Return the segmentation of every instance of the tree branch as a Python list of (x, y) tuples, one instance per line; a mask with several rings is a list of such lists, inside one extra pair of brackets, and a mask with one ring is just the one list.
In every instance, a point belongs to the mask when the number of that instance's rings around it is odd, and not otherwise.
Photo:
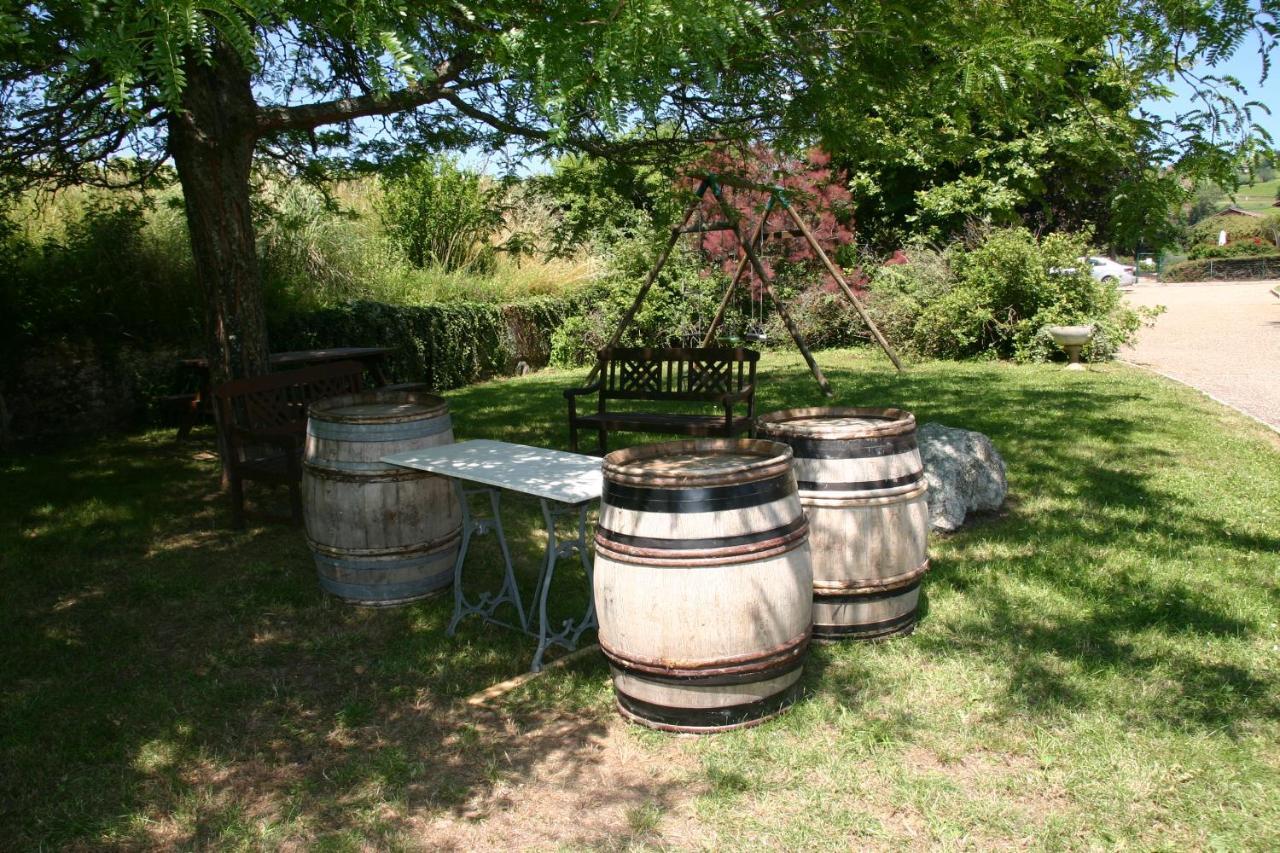
[(445, 95), (445, 89), (466, 69), (467, 59), (460, 57), (437, 66), (435, 79), (427, 84), (411, 84), (400, 90), (382, 95), (369, 94), (314, 103), (291, 106), (258, 107), (256, 122), (259, 134), (265, 134), (288, 130), (310, 130), (320, 126), (368, 117), (412, 110), (439, 100)]

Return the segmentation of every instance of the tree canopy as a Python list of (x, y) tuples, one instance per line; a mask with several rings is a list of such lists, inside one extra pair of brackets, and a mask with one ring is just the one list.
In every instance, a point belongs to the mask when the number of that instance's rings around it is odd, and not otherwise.
[(888, 108), (905, 119), (902, 148), (925, 160), (982, 126), (995, 138), (1012, 137), (1042, 109), (1072, 108), (1074, 133), (1105, 127), (1131, 100), (1114, 105), (1097, 87), (1080, 86), (1074, 63), (1093, 63), (1130, 92), (1156, 94), (1172, 75), (1195, 75), (1204, 106), (1167, 124), (1149, 123), (1140, 139), (1148, 165), (1182, 161), (1208, 163), (1250, 136), (1248, 104), (1238, 104), (1239, 82), (1202, 75), (1252, 38), (1266, 59), (1276, 39), (1277, 0), (1090, 0), (923, 0), (741, 3), (736, 0), (456, 0), (408, 3), (341, 0), (38, 0), (6, 5), (0, 15), (0, 178), (16, 182), (141, 181), (171, 160), (182, 183), (198, 276), (205, 293), (216, 377), (265, 371), (266, 339), (249, 203), (254, 158), (271, 155), (302, 175), (339, 162), (384, 160), (406, 150), (502, 146), (513, 140), (543, 153), (564, 150), (655, 160), (688, 141), (759, 139), (800, 151), (816, 142), (835, 155), (862, 156)]

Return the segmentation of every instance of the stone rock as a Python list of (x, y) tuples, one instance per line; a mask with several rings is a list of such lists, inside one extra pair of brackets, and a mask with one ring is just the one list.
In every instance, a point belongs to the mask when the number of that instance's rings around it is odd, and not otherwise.
[(1002, 506), (1007, 493), (1006, 469), (1005, 464), (989, 438), (984, 434), (934, 423), (926, 423), (918, 429), (918, 441), (928, 487), (928, 504), (932, 530), (950, 532), (959, 528), (971, 512), (996, 510)]

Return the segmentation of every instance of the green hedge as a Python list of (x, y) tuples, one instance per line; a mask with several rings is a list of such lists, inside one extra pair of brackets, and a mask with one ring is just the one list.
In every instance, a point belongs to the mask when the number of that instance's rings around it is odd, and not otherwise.
[(1161, 280), (1168, 282), (1191, 282), (1215, 280), (1263, 280), (1280, 278), (1280, 254), (1274, 254), (1270, 256), (1191, 260), (1172, 265), (1161, 274)]
[(295, 314), (274, 323), (270, 331), (271, 346), (274, 351), (343, 346), (390, 346), (390, 367), (397, 381), (424, 382), (434, 390), (447, 390), (514, 371), (518, 360), (539, 367), (547, 363), (552, 332), (580, 310), (573, 299), (543, 297), (506, 305), (475, 303), (442, 303), (423, 306), (400, 306), (362, 300), (332, 308)]

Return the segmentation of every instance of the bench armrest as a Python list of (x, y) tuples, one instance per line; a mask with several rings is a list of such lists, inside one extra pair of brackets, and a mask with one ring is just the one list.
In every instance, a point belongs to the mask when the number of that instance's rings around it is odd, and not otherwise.
[(722, 405), (729, 406), (736, 402), (740, 402), (751, 398), (754, 393), (754, 384), (749, 384), (739, 391), (732, 393), (723, 395), (721, 399)]
[(254, 444), (261, 444), (277, 446), (287, 451), (301, 448), (305, 438), (305, 428), (294, 431), (273, 430), (269, 431), (257, 431), (237, 426), (233, 426), (228, 432), (235, 445)]
[(568, 389), (563, 392), (565, 398), (571, 400), (576, 396), (595, 392), (600, 390), (603, 385), (603, 378), (585, 387)]

